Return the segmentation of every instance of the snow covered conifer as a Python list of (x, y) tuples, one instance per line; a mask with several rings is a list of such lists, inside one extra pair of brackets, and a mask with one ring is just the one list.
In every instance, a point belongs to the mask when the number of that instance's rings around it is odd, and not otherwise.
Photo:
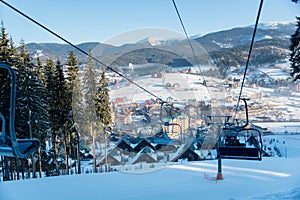
[(290, 48), (291, 52), (290, 57), (292, 72), (291, 74), (294, 79), (295, 80), (296, 80), (300, 79), (300, 17), (297, 17), (297, 28), (295, 32), (291, 37), (291, 43)]

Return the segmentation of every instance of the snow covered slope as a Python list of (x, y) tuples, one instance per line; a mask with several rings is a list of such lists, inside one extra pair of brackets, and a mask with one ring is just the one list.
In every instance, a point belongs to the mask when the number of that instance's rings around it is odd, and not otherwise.
[(300, 175), (299, 171), (300, 167), (300, 135), (280, 135), (278, 136), (266, 136), (263, 138), (267, 141), (275, 140), (279, 144), (279, 148), (288, 152), (287, 157), (275, 157), (265, 158), (261, 161), (223, 160), (223, 172), (224, 180), (220, 181), (214, 180), (217, 170), (217, 160), (196, 162), (171, 164), (165, 168), (151, 172), (145, 173), (130, 173), (116, 172), (96, 174), (88, 174), (64, 176), (36, 179), (5, 182), (0, 182), (0, 200), (30, 200), (34, 199), (47, 200), (63, 200), (70, 199), (74, 200), (89, 199), (104, 199), (117, 200), (121, 199), (138, 200), (168, 199), (177, 200), (186, 199), (190, 200), (197, 199), (269, 199), (289, 199), (293, 200), (300, 199)]

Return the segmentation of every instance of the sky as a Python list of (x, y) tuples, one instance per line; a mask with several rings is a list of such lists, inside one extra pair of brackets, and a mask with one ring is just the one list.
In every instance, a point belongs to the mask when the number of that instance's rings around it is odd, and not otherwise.
[[(34, 0), (3, 0), (31, 17), (72, 43), (77, 44), (85, 42), (103, 42), (112, 41), (111, 39), (121, 34), (134, 30), (154, 28), (184, 34), (171, 0), (111, 0), (107, 1), (101, 0), (42, 0), (38, 1)], [(189, 36), (214, 32), (241, 26), (254, 25), (260, 1), (258, 0), (221, 0), (217, 1), (201, 0), (175, 0), (180, 13)], [(51, 42), (64, 43), (64, 42), (42, 29), (8, 7), (0, 1), (0, 18), (3, 22), (7, 32), (12, 36), (14, 42), (18, 43), (23, 39), (25, 43), (34, 42)], [(295, 4), (288, 0), (265, 0), (263, 6), (260, 22), (289, 21), (295, 20), (296, 15), (300, 16), (300, 4)], [(145, 37), (147, 37), (147, 31), (145, 31)]]

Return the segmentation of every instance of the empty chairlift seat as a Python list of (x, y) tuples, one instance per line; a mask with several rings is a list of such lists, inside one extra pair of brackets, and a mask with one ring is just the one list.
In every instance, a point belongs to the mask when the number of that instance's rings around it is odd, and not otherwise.
[(219, 158), (228, 159), (236, 159), (257, 160), (261, 160), (262, 158), (262, 145), (261, 134), (259, 130), (251, 128), (245, 129), (247, 128), (241, 128), (243, 129), (232, 127), (228, 128), (224, 128), (222, 131), (219, 142), (218, 152), (218, 156)]
[[(9, 111), (8, 122), (6, 119), (4, 115), (0, 112), (1, 129), (0, 136), (0, 155), (5, 156), (22, 158), (26, 158), (40, 147), (40, 142), (39, 140), (34, 138), (26, 139), (17, 139), (16, 137), (14, 123), (15, 125), (14, 119), (15, 121), (14, 115), (15, 117), (15, 101), (16, 83), (16, 79), (15, 74), (12, 68), (8, 65), (2, 62), (0, 62), (0, 70), (3, 69), (8, 71), (10, 75), (10, 100)], [(5, 130), (7, 126), (9, 130)]]

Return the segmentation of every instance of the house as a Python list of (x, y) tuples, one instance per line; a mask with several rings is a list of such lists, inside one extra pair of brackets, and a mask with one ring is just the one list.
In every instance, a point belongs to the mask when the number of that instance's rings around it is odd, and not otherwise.
[(175, 139), (182, 139), (184, 133), (186, 133), (187, 128), (188, 130), (189, 123), (189, 119), (187, 115), (181, 114), (180, 115), (172, 116), (165, 119), (167, 123), (163, 126), (165, 130), (171, 137), (171, 138)]
[(177, 158), (171, 161), (175, 162), (178, 162), (178, 160), (187, 159), (189, 161), (196, 161), (200, 160), (200, 156), (196, 153), (192, 147), (191, 145), (189, 148), (188, 148), (183, 152), (181, 152), (183, 153), (179, 155), (181, 156), (175, 157)]
[(131, 114), (127, 115), (117, 114), (119, 115), (115, 116), (115, 123), (118, 124), (129, 124), (133, 121), (132, 120)]
[(131, 164), (144, 163), (156, 163), (157, 161), (157, 159), (155, 157), (156, 154), (154, 154), (154, 150), (147, 146), (143, 148), (133, 159)]
[(123, 153), (128, 154), (130, 152), (134, 152), (134, 150), (132, 146), (131, 145), (132, 143), (128, 140), (127, 136), (124, 136), (116, 143), (115, 148), (119, 148), (119, 149), (123, 150)]
[(146, 138), (141, 138), (141, 139), (138, 144), (134, 147), (134, 151), (137, 152), (139, 152), (146, 147), (148, 147), (153, 150), (155, 150), (155, 147), (152, 145), (150, 140)]
[(121, 160), (118, 160), (117, 157), (110, 154), (106, 156), (108, 157), (106, 158), (107, 157), (103, 157), (97, 164), (99, 167), (99, 165), (103, 165), (107, 162), (110, 166), (115, 166), (120, 165), (122, 164)]

